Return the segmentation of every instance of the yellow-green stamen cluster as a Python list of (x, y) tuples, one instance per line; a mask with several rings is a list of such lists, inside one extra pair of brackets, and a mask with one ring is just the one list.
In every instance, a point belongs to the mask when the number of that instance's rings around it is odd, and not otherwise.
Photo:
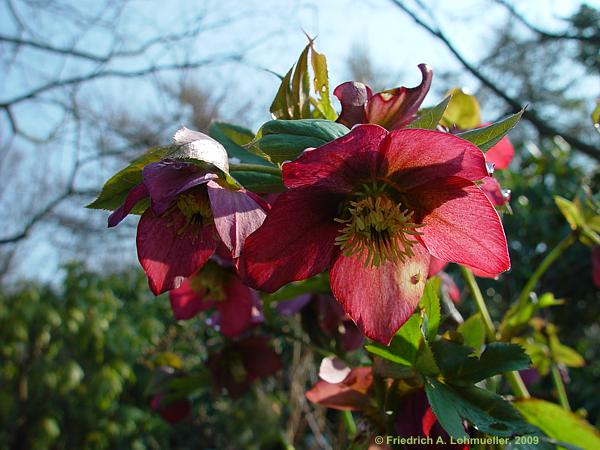
[(366, 251), (365, 266), (379, 266), (387, 261), (398, 262), (403, 262), (414, 254), (412, 247), (416, 242), (413, 237), (421, 234), (416, 229), (421, 226), (413, 222), (414, 211), (402, 207), (401, 203), (396, 202), (383, 193), (371, 191), (358, 200), (349, 202), (343, 219), (334, 219), (340, 223), (345, 224), (335, 242), (341, 249), (344, 256), (352, 256)]
[(224, 268), (212, 261), (208, 261), (199, 272), (191, 280), (191, 286), (194, 291), (203, 293), (205, 298), (215, 301), (221, 301), (225, 300), (225, 295), (224, 288), (227, 283), (230, 273)]
[(204, 196), (191, 192), (193, 193), (180, 194), (177, 198), (176, 203), (178, 208), (186, 218), (189, 224), (204, 226), (212, 221), (212, 213), (208, 199)]

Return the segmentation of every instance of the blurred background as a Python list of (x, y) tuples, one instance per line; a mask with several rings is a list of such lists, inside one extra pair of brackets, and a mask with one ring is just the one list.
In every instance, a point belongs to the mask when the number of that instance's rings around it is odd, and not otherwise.
[[(523, 122), (509, 135), (517, 151), (510, 170), (497, 175), (503, 187), (510, 189), (512, 214), (504, 216), (513, 265), (510, 275), (482, 283), (491, 304), (504, 311), (545, 254), (570, 231), (554, 204), (553, 194), (569, 198), (598, 190), (599, 137), (590, 118), (600, 96), (600, 2), (565, 0), (457, 0), (453, 1), (333, 0), (163, 1), (145, 0), (2, 0), (0, 7), (0, 340), (0, 448), (89, 448), (278, 448), (273, 429), (281, 429), (298, 448), (324, 448), (336, 439), (320, 436), (325, 414), (303, 403), (304, 385), (315, 372), (306, 355), (291, 351), (288, 371), (239, 400), (218, 399), (209, 392), (195, 419), (171, 427), (151, 411), (144, 391), (151, 370), (170, 358), (190, 368), (203, 359), (205, 329), (199, 321), (183, 324), (173, 321), (167, 298), (152, 298), (136, 264), (134, 218), (113, 230), (106, 230), (107, 213), (85, 209), (109, 176), (150, 146), (167, 143), (180, 125), (203, 131), (216, 119), (256, 129), (269, 118), (268, 109), (279, 84), (278, 74), (285, 74), (307, 42), (305, 34), (316, 38), (316, 48), (327, 55), (331, 87), (348, 80), (364, 81), (375, 90), (419, 84), (417, 64), (425, 62), (434, 69), (433, 87), (424, 106), (437, 103), (448, 89), (459, 85), (479, 97), (483, 121), (493, 121), (529, 105)], [(589, 363), (567, 374), (574, 409), (585, 408), (589, 420), (597, 426), (600, 415), (600, 296), (592, 281), (590, 249), (577, 243), (543, 278), (541, 289), (566, 300), (566, 306), (549, 312), (567, 344), (577, 349)], [(293, 398), (280, 398), (289, 390)]]

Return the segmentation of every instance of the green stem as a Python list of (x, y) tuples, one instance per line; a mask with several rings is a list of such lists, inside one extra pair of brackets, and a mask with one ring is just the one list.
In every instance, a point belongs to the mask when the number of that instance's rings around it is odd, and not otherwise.
[[(460, 266), (461, 273), (473, 297), (483, 320), (487, 338), (491, 342), (496, 341), (496, 329), (485, 303), (482, 293), (472, 272), (467, 268), (463, 266)], [(514, 393), (516, 396), (524, 398), (530, 398), (530, 395), (519, 373), (515, 371), (513, 372), (508, 372), (504, 374)]]
[(281, 170), (279, 167), (257, 164), (233, 164), (229, 163), (229, 168), (231, 172), (236, 171), (246, 171), (259, 172), (266, 173), (274, 175), (281, 176)]
[(551, 370), (552, 379), (558, 395), (559, 401), (562, 407), (567, 411), (571, 411), (570, 405), (566, 391), (566, 389), (561, 376), (558, 366), (555, 364), (553, 364)]
[(526, 305), (529, 300), (530, 294), (541, 277), (553, 263), (553, 262), (557, 260), (566, 249), (576, 241), (576, 234), (572, 233), (567, 236), (549, 252), (541, 262), (527, 282), (519, 296), (518, 305), (522, 307)]
[(353, 439), (357, 432), (357, 426), (351, 411), (344, 410), (346, 411), (342, 411), (342, 416), (346, 430), (351, 441)]

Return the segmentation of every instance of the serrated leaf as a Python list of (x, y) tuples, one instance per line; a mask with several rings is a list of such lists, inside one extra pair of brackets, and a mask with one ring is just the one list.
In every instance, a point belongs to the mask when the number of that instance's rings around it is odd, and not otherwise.
[(310, 117), (310, 79), (308, 71), (308, 55), (310, 47), (310, 44), (305, 47), (298, 60), (295, 67), (291, 82), (291, 86), (292, 104), (294, 108), (294, 119), (306, 118)]
[(442, 123), (449, 128), (455, 126), (461, 129), (468, 129), (476, 127), (481, 123), (480, 114), (480, 106), (475, 96), (468, 94), (460, 88), (453, 88), (445, 95), (450, 95), (451, 99), (442, 117)]
[[(113, 210), (119, 207), (124, 201), (129, 191), (142, 182), (142, 170), (147, 164), (159, 161), (167, 155), (170, 149), (169, 147), (158, 147), (152, 148), (136, 159), (132, 161), (129, 165), (112, 176), (104, 185), (97, 199), (85, 207), (93, 209), (98, 209)], [(142, 213), (144, 208), (140, 208), (141, 201), (132, 212), (138, 214)], [(146, 201), (146, 207), (148, 206)]]
[(485, 341), (485, 330), (480, 313), (477, 313), (470, 317), (457, 328), (457, 331), (463, 336), (465, 344), (479, 352)]
[(600, 449), (600, 435), (599, 431), (578, 415), (568, 411), (557, 405), (543, 400), (535, 399), (519, 399), (514, 404), (515, 408), (522, 414), (529, 423), (539, 428), (548, 436), (561, 442), (567, 443), (585, 450), (591, 450)]
[(470, 385), (500, 373), (525, 369), (529, 367), (531, 362), (524, 349), (517, 345), (497, 342), (488, 344), (479, 358), (473, 352), (471, 348), (450, 341), (440, 340), (430, 344), (437, 363), (445, 378), (455, 384)]
[(261, 127), (260, 133), (261, 137), (253, 143), (263, 153), (268, 156), (271, 161), (278, 164), (296, 159), (306, 148), (321, 146), (350, 132), (345, 126), (328, 120), (316, 119), (302, 119), (300, 120), (275, 120), (267, 122)]
[(318, 95), (318, 99), (315, 103), (315, 107), (318, 112), (324, 119), (333, 120), (337, 119), (337, 114), (332, 105), (330, 97), (327, 64), (325, 55), (317, 52), (311, 42), (311, 64), (314, 75), (313, 85), (314, 84), (314, 92)]
[(474, 386), (466, 387), (460, 387), (444, 384), (434, 379), (428, 378), (425, 385), (426, 394), (433, 411), (442, 427), (452, 436), (456, 439), (467, 437), (462, 421), (464, 419), (481, 431), (495, 436), (509, 436), (526, 434), (535, 432), (534, 428), (525, 422), (519, 413), (510, 404), (497, 394)]
[(409, 124), (406, 128), (436, 129), (437, 126), (441, 120), (448, 105), (451, 99), (451, 96), (448, 96), (437, 105), (433, 107), (429, 108), (424, 108), (418, 112), (418, 116), (416, 120)]
[(575, 203), (560, 196), (554, 196), (555, 203), (569, 224), (570, 228), (574, 231), (585, 224), (585, 221), (583, 216)]
[(392, 340), (389, 346), (385, 346), (381, 344), (376, 343), (365, 345), (365, 349), (371, 353), (396, 363), (405, 365), (412, 366), (415, 361), (419, 345), (422, 335), (420, 330), (421, 318), (419, 314), (413, 314), (398, 331)]
[(229, 158), (235, 158), (243, 163), (250, 164), (271, 165), (268, 161), (250, 152), (243, 146), (248, 144), (254, 140), (255, 136), (253, 132), (243, 127), (238, 126), (221, 122), (212, 122), (208, 130), (208, 134), (223, 145), (227, 151)]
[(422, 297), (420, 301), (420, 305), (426, 315), (423, 322), (427, 340), (432, 341), (435, 339), (440, 324), (441, 318), (440, 300), (438, 294), (440, 286), (440, 282), (439, 278), (435, 277), (427, 281)]
[(456, 135), (476, 145), (483, 151), (487, 151), (500, 141), (510, 130), (516, 126), (524, 112), (522, 109), (521, 111), (493, 124), (458, 134)]

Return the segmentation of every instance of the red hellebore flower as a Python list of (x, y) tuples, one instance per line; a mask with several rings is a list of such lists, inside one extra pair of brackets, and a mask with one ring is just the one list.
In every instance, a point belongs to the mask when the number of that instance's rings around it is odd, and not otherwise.
[(408, 129), (389, 132), (377, 125), (359, 125), (345, 136), (304, 154), (295, 161), (283, 165), (283, 181), (288, 190), (279, 196), (262, 226), (247, 238), (240, 262), (246, 280), (261, 290), (273, 292), (288, 282), (305, 279), (329, 269), (332, 292), (359, 329), (370, 338), (388, 345), (398, 328), (410, 317), (421, 297), (428, 274), (430, 255), (496, 274), (506, 271), (510, 266), (506, 240), (498, 214), (486, 196), (473, 182), (487, 176), (484, 154), (476, 146), (451, 134), (419, 129)]
[(157, 412), (161, 416), (163, 420), (170, 424), (174, 424), (186, 418), (191, 412), (191, 406), (189, 400), (186, 398), (180, 399), (167, 404), (164, 400), (163, 396), (159, 394), (154, 396), (151, 400), (151, 409)]
[(243, 284), (232, 268), (222, 267), (214, 261), (209, 260), (196, 274), (185, 280), (181, 286), (169, 292), (170, 302), (176, 320), (188, 320), (205, 310), (214, 307), (218, 312), (212, 317), (211, 324), (227, 337), (234, 337), (251, 328), (261, 321), (262, 317), (258, 308), (258, 296), (256, 292)]
[(212, 375), (214, 387), (219, 391), (223, 389), (227, 391), (231, 397), (237, 398), (244, 394), (248, 389), (251, 383), (257, 379), (273, 375), (283, 367), (280, 357), (269, 345), (269, 338), (265, 336), (251, 336), (230, 344), (220, 352), (209, 357), (207, 365)]
[(109, 227), (117, 226), (140, 200), (149, 197), (152, 204), (141, 217), (137, 231), (137, 248), (139, 260), (148, 277), (151, 290), (157, 295), (180, 286), (184, 280), (198, 270), (214, 252), (220, 240), (230, 249), (233, 259), (239, 256), (245, 237), (261, 225), (265, 217), (266, 203), (256, 195), (243, 189), (232, 190), (219, 184), (219, 175), (180, 158), (195, 159), (209, 163), (224, 172), (228, 172), (228, 162), (226, 150), (216, 141), (201, 133), (182, 128), (174, 135), (174, 143), (179, 146), (178, 154), (164, 160), (146, 165), (142, 171), (143, 181), (130, 191), (124, 203), (110, 215), (108, 222)]
[(419, 108), (430, 88), (432, 79), (432, 71), (426, 64), (419, 64), (419, 68), (422, 75), (422, 81), (418, 86), (411, 88), (401, 87), (380, 92), (374, 95), (369, 87), (359, 82), (346, 82), (335, 88), (334, 95), (340, 100), (342, 107), (342, 112), (336, 121), (350, 128), (355, 125), (367, 123), (378, 124), (389, 130), (399, 129), (414, 121)]

